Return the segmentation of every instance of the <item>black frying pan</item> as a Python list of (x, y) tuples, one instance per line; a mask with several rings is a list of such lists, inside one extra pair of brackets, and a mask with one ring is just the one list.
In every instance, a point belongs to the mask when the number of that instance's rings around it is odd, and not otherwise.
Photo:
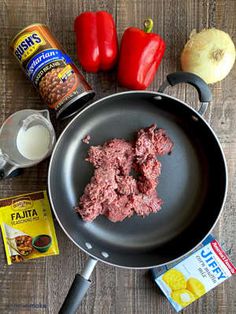
[[(139, 91), (123, 92), (106, 97), (84, 108), (69, 124), (60, 136), (55, 148), (50, 162), (48, 183), (50, 200), (57, 219), (62, 228), (70, 239), (91, 257), (81, 275), (77, 275), (62, 308), (60, 313), (74, 313), (79, 305), (90, 284), (89, 277), (97, 260), (110, 264), (122, 267), (135, 268), (149, 268), (170, 262), (186, 254), (198, 245), (208, 234), (216, 223), (225, 199), (227, 184), (226, 162), (220, 145), (213, 131), (201, 116), (207, 108), (208, 103), (211, 99), (211, 94), (207, 85), (196, 75), (181, 72), (169, 75), (159, 92)], [(161, 157), (162, 171), (158, 188), (159, 195), (164, 201), (161, 211), (144, 218), (135, 216), (118, 223), (113, 223), (103, 216), (98, 218), (91, 223), (85, 223), (76, 213), (74, 209), (93, 173), (92, 166), (84, 160), (88, 151), (88, 146), (81, 142), (85, 135), (90, 134), (91, 138), (91, 145), (102, 144), (109, 139), (114, 138), (132, 139), (136, 131), (155, 122), (159, 127), (164, 128), (174, 142), (174, 148), (172, 154)], [(163, 94), (164, 89), (168, 84), (173, 85), (183, 82), (189, 83), (196, 87), (202, 104), (199, 113), (180, 100)]]

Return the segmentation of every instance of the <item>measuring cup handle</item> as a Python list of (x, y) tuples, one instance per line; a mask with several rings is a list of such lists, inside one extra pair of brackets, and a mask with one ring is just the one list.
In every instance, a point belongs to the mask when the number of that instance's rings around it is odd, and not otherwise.
[(7, 178), (11, 178), (20, 175), (23, 171), (22, 169), (18, 168), (16, 168), (16, 166), (10, 164), (4, 157), (0, 155), (0, 180), (6, 179)]
[[(20, 175), (23, 174), (23, 170), (22, 168), (18, 168), (14, 170), (9, 174), (5, 177), (3, 177), (3, 179), (7, 179), (15, 177)], [(0, 180), (2, 179), (1, 176), (1, 172), (5, 170), (0, 169)]]

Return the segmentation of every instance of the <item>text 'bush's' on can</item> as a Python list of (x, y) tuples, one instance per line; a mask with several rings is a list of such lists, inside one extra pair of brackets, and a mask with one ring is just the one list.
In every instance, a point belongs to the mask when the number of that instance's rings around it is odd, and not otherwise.
[(39, 92), (43, 100), (51, 109), (55, 109), (58, 117), (62, 118), (69, 117), (79, 110), (79, 108), (95, 95), (94, 92), (81, 74), (78, 69), (59, 43), (51, 33), (47, 26), (42, 24), (34, 24), (25, 28), (16, 35), (10, 44), (10, 48), (12, 52), (18, 60), (25, 73)]

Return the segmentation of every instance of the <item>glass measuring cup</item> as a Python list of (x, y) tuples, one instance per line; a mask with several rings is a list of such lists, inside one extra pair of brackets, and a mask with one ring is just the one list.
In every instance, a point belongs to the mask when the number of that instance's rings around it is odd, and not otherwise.
[[(27, 109), (18, 111), (11, 115), (6, 120), (3, 124), (0, 130), (0, 179), (4, 179), (11, 175), (13, 171), (19, 168), (24, 168), (33, 166), (37, 164), (50, 155), (56, 140), (55, 133), (54, 129), (50, 121), (49, 112), (48, 110), (36, 110)], [(45, 152), (39, 156), (34, 156), (34, 158), (30, 158), (26, 155), (22, 154), (19, 149), (19, 133), (23, 139), (22, 134), (30, 129), (34, 129), (35, 125), (37, 129), (38, 128), (43, 129), (48, 138), (47, 141), (47, 145), (45, 148)], [(32, 140), (34, 141), (33, 146), (40, 145), (40, 141), (42, 138), (36, 136), (36, 133), (31, 132), (33, 137), (34, 137), (28, 145), (30, 150), (30, 144), (32, 147)]]

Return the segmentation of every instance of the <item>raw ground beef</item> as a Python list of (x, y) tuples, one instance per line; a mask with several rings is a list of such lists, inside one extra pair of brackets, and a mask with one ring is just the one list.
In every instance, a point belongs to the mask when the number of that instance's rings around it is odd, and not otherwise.
[(86, 135), (82, 140), (83, 143), (88, 144), (90, 143), (90, 139), (91, 139), (90, 135)]
[[(80, 199), (79, 205), (76, 209), (84, 220), (90, 222), (100, 215), (104, 215), (113, 222), (121, 221), (135, 214), (145, 217), (150, 214), (159, 211), (163, 202), (157, 195), (156, 189), (161, 171), (161, 163), (156, 158), (162, 155), (171, 153), (174, 144), (163, 129), (157, 129), (156, 124), (149, 127), (138, 131), (136, 140), (133, 142), (129, 142), (123, 139), (113, 139), (107, 142), (102, 146), (91, 146), (88, 153), (87, 161), (91, 163), (95, 168), (94, 175), (91, 179), (90, 183), (85, 188), (84, 193)], [(131, 175), (131, 170), (137, 172), (135, 177)]]

